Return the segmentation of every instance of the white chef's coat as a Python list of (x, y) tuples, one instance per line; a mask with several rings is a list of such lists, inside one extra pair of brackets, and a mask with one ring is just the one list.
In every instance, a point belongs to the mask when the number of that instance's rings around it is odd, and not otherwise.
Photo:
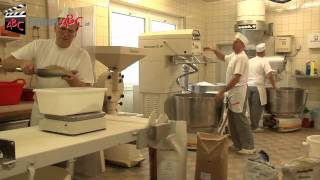
[(264, 85), (264, 82), (267, 74), (273, 71), (268, 61), (266, 60), (262, 57), (257, 56), (249, 60), (249, 70), (248, 85), (251, 86)]
[(271, 72), (272, 72), (272, 69), (268, 61), (266, 60), (262, 57), (257, 56), (249, 60), (249, 70), (248, 85), (257, 87), (259, 93), (261, 105), (265, 105), (267, 102), (266, 91), (264, 82), (265, 82), (266, 75)]
[(225, 56), (225, 59), (228, 63), (226, 75), (226, 83), (229, 83), (232, 78), (237, 74), (241, 75), (240, 80), (231, 90), (229, 90), (227, 97), (229, 100), (229, 109), (234, 112), (239, 113), (243, 112), (244, 103), (245, 101), (247, 88), (248, 70), (249, 63), (248, 62), (248, 57), (244, 51), (243, 51), (238, 54), (233, 53), (229, 55)]
[[(89, 54), (83, 49), (79, 47), (72, 45), (67, 48), (61, 48), (57, 46), (54, 39), (43, 39), (39, 40), (36, 40), (10, 54), (17, 59), (26, 60), (32, 60), (36, 68), (43, 68), (50, 65), (55, 65), (60, 66), (68, 70), (76, 70), (79, 72), (75, 75), (79, 80), (85, 83), (94, 83), (94, 75), (91, 60)], [(36, 88), (58, 88), (69, 87), (68, 83), (60, 77), (48, 78), (43, 78), (36, 76)], [(33, 107), (31, 119), (31, 125), (37, 125), (39, 120), (43, 116), (39, 112), (36, 102)]]
[[(28, 60), (33, 60), (36, 68), (43, 68), (50, 65), (55, 65), (60, 66), (68, 70), (76, 70), (79, 72), (75, 75), (79, 80), (85, 83), (94, 83), (94, 75), (91, 60), (89, 54), (83, 49), (79, 47), (75, 47), (74, 44), (67, 48), (61, 48), (57, 46), (54, 39), (43, 39), (39, 40), (36, 40), (10, 54), (17, 59)], [(69, 87), (66, 81), (59, 77), (51, 78), (43, 78), (36, 76), (36, 88), (54, 88)]]

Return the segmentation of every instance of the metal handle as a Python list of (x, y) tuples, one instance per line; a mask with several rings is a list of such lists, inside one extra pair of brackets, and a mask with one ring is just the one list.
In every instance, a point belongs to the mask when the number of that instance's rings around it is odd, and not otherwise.
[(18, 67), (14, 69), (16, 70), (15, 71), (19, 72), (23, 72), (22, 68)]
[(11, 161), (6, 161), (1, 163), (2, 167), (7, 168), (5, 169), (10, 169), (14, 167), (16, 162), (16, 160), (9, 160)]
[(15, 164), (16, 160), (15, 151), (15, 142), (10, 140), (2, 139), (0, 139), (0, 150), (1, 154), (0, 163), (4, 168), (12, 168)]
[(309, 146), (309, 143), (305, 141), (303, 141), (302, 144), (304, 146)]
[(309, 93), (309, 92), (307, 89), (305, 93), (306, 96), (305, 97), (304, 105), (305, 107), (308, 99)]
[[(192, 74), (197, 73), (199, 71), (197, 67), (193, 64), (185, 64), (183, 65), (187, 65), (193, 69), (194, 70), (187, 73), (181, 75), (177, 77), (176, 81), (177, 85), (186, 91), (190, 91), (188, 89), (188, 87), (185, 87), (180, 84), (180, 79), (183, 77), (188, 76)], [(188, 86), (187, 84), (186, 86)]]
[(137, 132), (132, 132), (132, 136), (136, 136), (140, 134)]
[(24, 119), (26, 120), (21, 120), (9, 121), (4, 123), (0, 123), (0, 128), (3, 127), (10, 125), (13, 125), (23, 123), (29, 123), (30, 120)]
[(304, 102), (303, 105), (298, 109), (301, 109), (301, 112), (300, 115), (302, 119), (304, 113), (304, 109), (305, 109), (309, 94), (309, 91), (307, 90), (306, 89), (305, 94)]
[(12, 83), (16, 83), (21, 84), (24, 86), (26, 84), (26, 80), (24, 79), (17, 79), (13, 81), (12, 82)]

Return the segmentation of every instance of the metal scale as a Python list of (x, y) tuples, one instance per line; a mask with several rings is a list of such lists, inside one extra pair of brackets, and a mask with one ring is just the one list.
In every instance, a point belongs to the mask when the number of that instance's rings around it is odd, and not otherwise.
[(102, 107), (106, 88), (72, 87), (74, 88), (57, 88), (35, 89), (35, 92), (37, 97), (40, 116), (39, 126), (40, 130), (52, 132), (61, 134), (70, 135), (75, 135), (87, 133), (100, 130), (106, 129), (106, 120), (104, 117), (106, 113), (102, 111)]
[(41, 130), (53, 132), (62, 134), (71, 135), (75, 135), (87, 133), (95, 131), (102, 130), (106, 129), (106, 121), (104, 117), (106, 113), (104, 112), (89, 112), (91, 113), (78, 114), (63, 116), (52, 115), (46, 114), (43, 119), (39, 122), (39, 126)]

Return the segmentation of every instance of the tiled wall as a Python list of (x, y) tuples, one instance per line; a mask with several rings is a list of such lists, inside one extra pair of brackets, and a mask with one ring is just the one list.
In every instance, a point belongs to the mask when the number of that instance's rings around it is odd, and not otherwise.
[[(319, 70), (320, 64), (320, 49), (308, 49), (308, 37), (310, 33), (320, 32), (320, 6), (312, 7), (301, 8), (301, 5), (308, 3), (320, 4), (320, 0), (299, 0), (296, 2), (300, 4), (300, 8), (293, 10), (289, 10), (280, 12), (274, 11), (269, 11), (267, 14), (267, 22), (274, 22), (274, 35), (293, 35), (295, 40), (294, 46), (298, 46), (301, 45), (301, 50), (296, 57), (291, 58), (287, 67), (286, 76), (284, 79), (287, 79), (287, 84), (290, 86), (296, 86), (305, 88), (310, 91), (310, 99), (314, 101), (320, 101), (320, 80), (312, 79), (314, 80), (298, 79), (294, 78), (295, 70), (299, 70), (305, 73), (305, 63), (311, 60), (316, 61)], [(272, 44), (272, 39), (269, 39), (269, 44)]]
[[(320, 101), (320, 80), (298, 80), (293, 76), (296, 69), (303, 71), (305, 71), (305, 63), (311, 60), (315, 60), (320, 68), (320, 49), (309, 49), (307, 45), (307, 39), (310, 32), (320, 32), (320, 6), (301, 8), (303, 3), (307, 3), (315, 5), (320, 3), (320, 0), (297, 0), (292, 3), (298, 3), (300, 8), (280, 12), (271, 7), (267, 7), (266, 15), (267, 23), (274, 23), (274, 36), (281, 35), (293, 35), (296, 42), (294, 46), (296, 48), (296, 44), (300, 44), (302, 49), (296, 57), (292, 57), (287, 66), (286, 70), (282, 75), (281, 85), (286, 86), (294, 86), (309, 89), (310, 95), (310, 99), (313, 101)], [(223, 0), (215, 2), (208, 3), (206, 16), (207, 22), (207, 38), (206, 44), (209, 46), (219, 45), (220, 48), (224, 46), (220, 44), (231, 43), (234, 35), (233, 28), (236, 21), (237, 11), (237, 1), (231, 0)], [(269, 38), (267, 41), (267, 55), (273, 55), (274, 51), (274, 38)], [(214, 64), (211, 69), (206, 73), (215, 75), (212, 81), (218, 81), (219, 79), (216, 72), (220, 70)]]
[[(237, 0), (225, 0), (209, 3), (207, 3), (206, 10), (206, 26), (207, 30), (206, 39), (206, 46), (213, 47), (217, 47), (221, 48), (219, 49), (225, 51), (230, 51), (230, 45), (232, 42), (234, 35), (234, 25), (236, 21), (237, 13)], [(220, 82), (224, 80), (225, 74), (224, 76), (225, 71), (223, 69), (223, 63), (216, 59), (213, 53), (209, 53), (208, 56), (216, 60), (217, 60), (218, 64), (210, 64), (208, 69), (207, 74), (211, 74), (207, 80), (210, 82)]]
[(184, 17), (186, 17), (186, 28), (192, 28), (199, 29), (201, 33), (205, 33), (205, 16), (204, 10), (206, 6), (206, 3), (201, 0), (147, 0), (111, 0), (111, 2), (125, 2), (130, 3), (134, 5), (134, 4), (151, 9), (162, 12), (176, 15)]

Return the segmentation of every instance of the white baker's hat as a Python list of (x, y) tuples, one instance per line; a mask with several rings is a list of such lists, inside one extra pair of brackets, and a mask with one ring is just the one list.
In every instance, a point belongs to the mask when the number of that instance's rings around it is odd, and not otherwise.
[(266, 50), (266, 44), (265, 43), (261, 43), (257, 45), (256, 48), (256, 52), (262, 52)]
[(69, 15), (73, 15), (75, 19), (78, 15), (77, 11), (74, 10), (76, 9), (73, 9), (65, 7), (64, 9), (63, 7), (63, 9), (59, 11), (58, 18), (65, 18)]
[[(78, 12), (74, 9), (65, 7), (64, 9), (63, 7), (63, 9), (59, 11), (58, 16), (57, 18), (60, 19), (64, 20), (66, 18), (71, 18), (72, 20), (72, 24), (76, 22), (76, 20), (78, 17)], [(60, 25), (64, 25), (64, 23), (69, 23), (69, 19), (68, 22), (64, 21), (57, 20), (59, 21), (58, 24)]]
[(248, 38), (244, 35), (241, 33), (237, 32), (234, 38), (234, 40), (238, 39), (242, 41), (245, 46), (247, 46), (249, 42)]

